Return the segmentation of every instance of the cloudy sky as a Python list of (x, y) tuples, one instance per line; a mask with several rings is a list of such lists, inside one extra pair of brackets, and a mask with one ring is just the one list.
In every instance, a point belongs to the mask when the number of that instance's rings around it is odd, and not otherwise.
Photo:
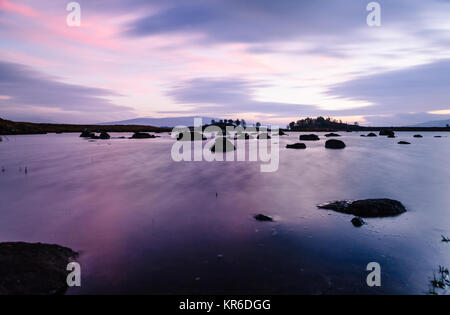
[(381, 0), (381, 27), (369, 27), (366, 22), (368, 0), (77, 0), (81, 7), (81, 27), (69, 27), (66, 22), (68, 0), (0, 0), (0, 117), (13, 120), (83, 123), (92, 123), (141, 117), (189, 116), (196, 115), (224, 118), (242, 118), (252, 121), (256, 120), (284, 125), (301, 117), (323, 115), (368, 125), (403, 125), (450, 118), (450, 0)]

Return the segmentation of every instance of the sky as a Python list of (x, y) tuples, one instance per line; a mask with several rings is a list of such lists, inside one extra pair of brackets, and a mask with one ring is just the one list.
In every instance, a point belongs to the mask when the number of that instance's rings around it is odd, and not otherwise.
[(74, 123), (95, 123), (145, 117), (203, 116), (268, 122), (282, 126), (307, 116), (329, 116), (351, 123), (357, 122), (363, 125), (410, 125), (432, 120), (450, 119), (450, 0), (391, 0), (377, 1), (381, 8), (381, 26), (367, 25), (368, 0), (78, 0), (81, 10), (81, 26), (72, 28), (66, 24), (68, 0), (0, 0), (0, 118), (20, 121)]

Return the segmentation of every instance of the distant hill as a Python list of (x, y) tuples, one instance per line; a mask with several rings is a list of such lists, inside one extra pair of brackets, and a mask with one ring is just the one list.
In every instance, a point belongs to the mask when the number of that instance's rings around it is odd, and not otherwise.
[(139, 118), (120, 121), (112, 122), (101, 123), (97, 125), (143, 125), (161, 127), (189, 126), (194, 126), (194, 118), (201, 118), (203, 124), (210, 124), (213, 119), (217, 121), (219, 120), (218, 118), (204, 117), (192, 116), (187, 117), (176, 117), (154, 118)]
[(414, 125), (411, 127), (445, 127), (448, 125), (450, 125), (450, 119), (446, 120), (442, 120), (430, 121), (423, 123)]

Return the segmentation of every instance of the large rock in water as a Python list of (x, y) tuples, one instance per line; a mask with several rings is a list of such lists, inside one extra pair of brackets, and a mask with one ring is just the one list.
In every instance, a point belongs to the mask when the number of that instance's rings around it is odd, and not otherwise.
[(156, 136), (154, 135), (152, 135), (148, 133), (140, 132), (136, 132), (136, 134), (135, 132), (131, 138), (134, 139), (143, 139), (152, 138), (156, 138)]
[(324, 137), (340, 137), (340, 135), (335, 133), (329, 133), (324, 135), (326, 136)]
[(223, 137), (221, 137), (216, 139), (214, 144), (211, 148), (210, 150), (213, 152), (217, 153), (233, 151), (236, 150), (236, 149), (232, 142)]
[(423, 136), (419, 134), (417, 134), (412, 137), (416, 138), (423, 138)]
[(330, 139), (332, 140), (327, 140), (325, 144), (325, 147), (329, 149), (342, 149), (346, 147), (345, 143), (342, 141), (334, 139)]
[(374, 133), (370, 133), (365, 137), (376, 137), (378, 136)]
[(110, 139), (110, 135), (106, 132), (105, 131), (101, 132), (101, 133), (99, 137), (101, 139)]
[(411, 143), (404, 141), (399, 141), (398, 144), (408, 145)]
[(207, 138), (202, 135), (204, 134), (200, 133), (191, 131), (191, 132), (182, 133), (178, 134), (177, 139), (179, 141), (200, 141), (207, 140)]
[(306, 135), (300, 135), (299, 139), (305, 141), (317, 141), (321, 139), (316, 135), (314, 134), (308, 134)]
[(318, 208), (332, 210), (343, 213), (350, 214), (361, 217), (384, 217), (395, 216), (400, 214), (406, 212), (406, 208), (398, 201), (390, 199), (367, 199), (365, 200), (355, 200), (357, 201), (348, 200), (338, 201), (326, 203), (318, 205)]
[(380, 136), (388, 136), (393, 137), (395, 136), (395, 132), (393, 130), (387, 129), (382, 129), (379, 133)]
[(67, 290), (67, 285), (66, 280), (69, 273), (66, 269), (69, 262), (73, 261), (79, 254), (70, 249), (62, 246), (37, 243), (34, 244), (21, 242), (10, 242), (8, 243), (0, 243), (0, 295), (10, 294), (11, 295), (23, 294), (27, 295), (62, 294)]
[(306, 149), (306, 145), (303, 143), (297, 143), (293, 144), (290, 144), (286, 145), (286, 148), (289, 149)]
[(265, 215), (263, 214), (258, 214), (254, 215), (254, 218), (259, 221), (263, 221), (272, 222), (273, 220), (273, 218)]
[(80, 137), (89, 138), (95, 137), (95, 133), (92, 132), (86, 129), (84, 129), (80, 135)]

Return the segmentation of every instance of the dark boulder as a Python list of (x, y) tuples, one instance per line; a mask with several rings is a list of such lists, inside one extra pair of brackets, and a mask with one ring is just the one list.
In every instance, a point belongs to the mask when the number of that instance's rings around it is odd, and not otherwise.
[(391, 138), (396, 138), (396, 136), (394, 135), (389, 135), (386, 137)]
[(80, 137), (89, 138), (93, 137), (94, 135), (95, 137), (95, 133), (92, 132), (86, 129), (84, 129), (81, 134)]
[(232, 142), (223, 137), (220, 137), (216, 139), (214, 145), (209, 149), (213, 152), (221, 153), (228, 152), (236, 150), (236, 149)]
[(443, 136), (433, 136), (436, 138), (441, 138)]
[(207, 140), (207, 138), (203, 136), (203, 134), (196, 132), (190, 131), (192, 132), (187, 132), (178, 134), (177, 139), (179, 141), (200, 141)]
[(110, 139), (110, 136), (107, 132), (103, 131), (102, 131), (99, 137), (101, 139)]
[(156, 136), (154, 135), (148, 134), (150, 133), (139, 132), (135, 132), (131, 138), (132, 139), (141, 139), (156, 138)]
[(314, 134), (308, 134), (306, 135), (300, 135), (299, 139), (303, 141), (317, 141), (321, 139), (316, 135)]
[(283, 136), (287, 134), (281, 130), (279, 130), (278, 134), (279, 136)]
[(407, 145), (411, 144), (410, 143), (405, 141), (399, 141), (398, 144)]
[(67, 284), (66, 280), (68, 275), (67, 266), (69, 262), (76, 258), (78, 254), (71, 249), (57, 245), (53, 245), (37, 243), (11, 242), (6, 243), (0, 243), (0, 260), (1, 264), (0, 273), (0, 295), (46, 295), (63, 294), (67, 289)]
[(340, 135), (335, 133), (329, 133), (324, 135), (326, 136), (324, 137), (340, 137)]
[(265, 221), (270, 222), (274, 221), (272, 217), (267, 216), (263, 214), (258, 214), (254, 215), (254, 218), (259, 221)]
[(334, 139), (330, 139), (332, 140), (327, 140), (325, 144), (325, 147), (329, 149), (342, 149), (346, 147), (345, 143), (342, 141)]
[(354, 217), (353, 219), (352, 217), (351, 223), (356, 227), (360, 227), (365, 224), (365, 223), (363, 219), (359, 217)]
[(365, 200), (355, 200), (357, 201), (348, 200), (338, 201), (326, 203), (318, 205), (318, 208), (332, 210), (343, 213), (350, 214), (361, 217), (382, 217), (395, 216), (400, 214), (406, 212), (405, 207), (398, 201), (390, 199), (367, 199)]
[(416, 138), (423, 138), (423, 136), (419, 134), (417, 134), (412, 137)]
[(306, 149), (306, 145), (303, 143), (297, 143), (293, 144), (290, 144), (286, 145), (286, 148), (289, 149)]
[(374, 133), (370, 133), (366, 136), (369, 137), (376, 137), (378, 136)]
[(379, 133), (380, 136), (395, 136), (395, 135), (394, 131), (387, 129), (382, 129)]

